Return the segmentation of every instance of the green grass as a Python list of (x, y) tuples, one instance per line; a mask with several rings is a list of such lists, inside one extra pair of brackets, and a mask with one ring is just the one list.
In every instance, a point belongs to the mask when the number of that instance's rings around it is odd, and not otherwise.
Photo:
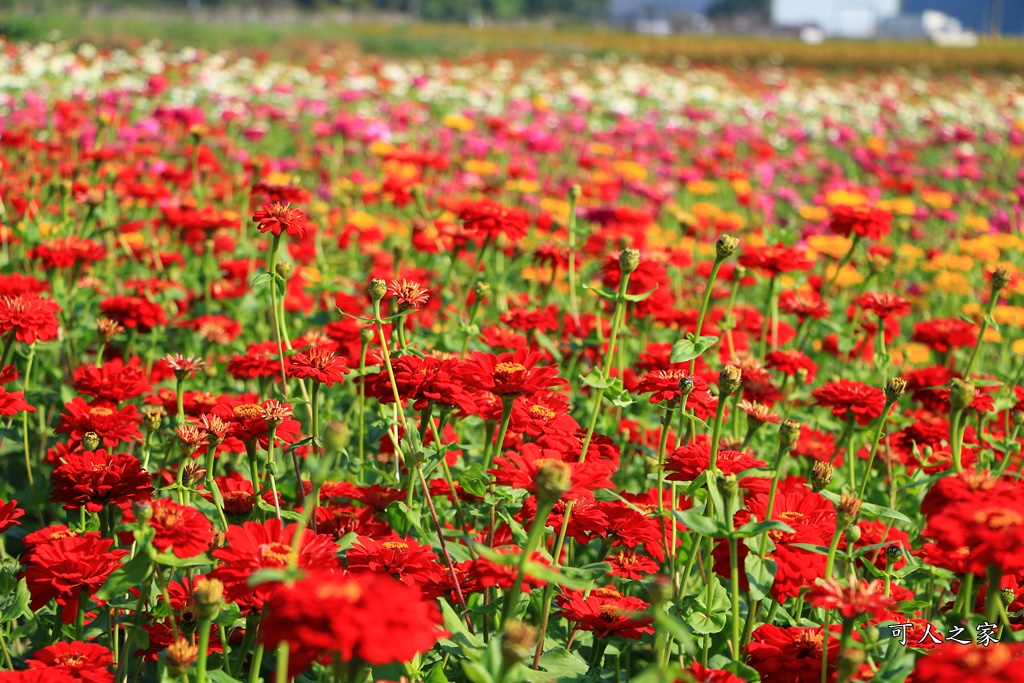
[(945, 48), (926, 43), (831, 41), (813, 47), (793, 39), (726, 36), (645, 36), (597, 28), (556, 29), (535, 25), (493, 26), (475, 30), (463, 25), (419, 23), (333, 23), (310, 16), (291, 23), (280, 24), (196, 21), (185, 15), (172, 20), (136, 13), (126, 13), (115, 16), (81, 17), (70, 14), (0, 15), (0, 33), (14, 40), (39, 41), (58, 35), (73, 42), (90, 42), (100, 47), (129, 46), (157, 38), (172, 47), (189, 46), (212, 50), (236, 50), (247, 53), (263, 53), (282, 58), (303, 58), (326, 52), (343, 53), (361, 52), (391, 57), (419, 58), (424, 57), (457, 58), (484, 53), (516, 57), (543, 53), (561, 56), (580, 54), (593, 56), (614, 55), (664, 61), (686, 58), (694, 63), (736, 65), (768, 63), (836, 69), (926, 68), (933, 71), (1024, 72), (1024, 43), (1016, 40), (991, 41), (974, 48)]

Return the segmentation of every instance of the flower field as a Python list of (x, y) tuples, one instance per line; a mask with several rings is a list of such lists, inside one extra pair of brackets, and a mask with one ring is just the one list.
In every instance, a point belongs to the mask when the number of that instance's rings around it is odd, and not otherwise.
[(0, 682), (455, 682), (944, 683), (1024, 681), (1024, 278), (1024, 89), (1015, 75), (918, 77), (908, 70), (834, 74), (807, 68), (688, 68), (609, 58), (465, 57), (453, 61), (322, 56), (301, 64), (194, 50), (5, 43), (0, 64)]

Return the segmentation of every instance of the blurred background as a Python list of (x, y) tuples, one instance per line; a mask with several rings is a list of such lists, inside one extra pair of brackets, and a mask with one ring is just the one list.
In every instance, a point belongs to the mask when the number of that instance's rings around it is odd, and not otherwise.
[[(796, 65), (860, 67), (923, 66), (931, 68), (1015, 71), (1024, 68), (1024, 0), (0, 0), (0, 36), (13, 40), (68, 40), (106, 46), (127, 46), (148, 40), (213, 49), (252, 49), (294, 55), (352, 51), (407, 57), (451, 57), (480, 52), (541, 52), (549, 54), (607, 54), (742, 65), (751, 61)], [(865, 40), (880, 44), (864, 50)]]

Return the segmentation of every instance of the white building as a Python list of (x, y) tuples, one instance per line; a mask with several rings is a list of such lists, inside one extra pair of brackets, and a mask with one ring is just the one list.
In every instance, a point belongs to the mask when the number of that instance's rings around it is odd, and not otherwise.
[(771, 9), (773, 25), (783, 27), (817, 26), (829, 37), (865, 39), (875, 37), (882, 22), (897, 16), (900, 11), (900, 0), (772, 0)]

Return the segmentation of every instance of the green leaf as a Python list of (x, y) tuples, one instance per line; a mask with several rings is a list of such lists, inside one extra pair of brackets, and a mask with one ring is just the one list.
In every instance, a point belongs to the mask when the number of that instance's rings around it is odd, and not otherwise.
[(766, 520), (768, 521), (756, 522), (752, 521), (742, 525), (732, 534), (740, 538), (757, 536), (768, 531), (777, 530), (787, 533), (795, 533), (794, 529), (779, 520)]
[(141, 587), (150, 574), (152, 568), (150, 563), (150, 559), (145, 552), (139, 552), (135, 557), (119, 567), (113, 572), (109, 576), (95, 596), (98, 600), (109, 601), (125, 593), (134, 587)]
[(213, 683), (241, 683), (241, 681), (230, 676), (230, 674), (223, 670), (219, 669), (215, 669), (207, 672), (208, 679)]
[(210, 560), (205, 554), (188, 558), (180, 558), (170, 552), (156, 553), (153, 559), (159, 564), (165, 566), (180, 568), (198, 567), (210, 564)]
[(720, 633), (725, 627), (730, 614), (730, 605), (726, 590), (722, 586), (717, 577), (713, 576), (710, 583), (712, 596), (710, 608), (707, 607), (707, 589), (702, 590), (687, 608), (688, 615), (685, 620), (692, 632), (699, 635)]
[(617, 293), (601, 288), (592, 286), (587, 284), (583, 284), (582, 287), (586, 290), (592, 291), (602, 298), (609, 300), (617, 300)]
[(526, 674), (526, 680), (532, 683), (545, 683), (554, 677), (560, 683), (579, 680), (587, 673), (589, 667), (585, 662), (562, 647), (557, 647), (543, 653), (539, 661), (540, 671), (529, 670)]
[(716, 336), (701, 336), (694, 341), (692, 333), (686, 338), (676, 341), (673, 345), (670, 357), (670, 362), (675, 363), (686, 362), (695, 359), (700, 356), (718, 342), (719, 338)]
[[(883, 517), (899, 521), (909, 525), (913, 524), (912, 520), (902, 513), (894, 509), (865, 502), (861, 506), (861, 512), (871, 516)], [(839, 495), (826, 490), (823, 490), (819, 493), (834, 503), (838, 503), (840, 499)]]
[(629, 294), (627, 293), (623, 295), (624, 299), (631, 302), (640, 302), (648, 298), (658, 289), (658, 285), (657, 284), (650, 290), (640, 294)]
[(30, 593), (25, 579), (21, 579), (17, 584), (14, 592), (0, 599), (0, 623), (5, 623), (17, 619), (23, 615), (30, 602)]
[(614, 385), (617, 378), (604, 378), (600, 369), (595, 367), (586, 375), (582, 377), (581, 381), (583, 385), (598, 389), (606, 389)]
[(445, 674), (443, 665), (440, 661), (432, 668), (424, 679), (423, 678), (424, 683), (449, 683), (449, 680)]
[(728, 536), (729, 531), (726, 525), (718, 520), (708, 518), (701, 513), (692, 509), (681, 511), (674, 511), (675, 517), (690, 529), (703, 536), (723, 538)]
[(744, 561), (744, 568), (749, 586), (751, 599), (757, 601), (764, 600), (769, 594), (770, 589), (774, 581), (774, 577), (777, 571), (777, 565), (773, 560), (769, 559), (762, 560), (756, 552), (749, 552)]
[(268, 582), (282, 582), (301, 579), (304, 574), (299, 568), (290, 568), (278, 569), (274, 569), (264, 569), (258, 570), (251, 574), (247, 582), (248, 587), (255, 587)]

